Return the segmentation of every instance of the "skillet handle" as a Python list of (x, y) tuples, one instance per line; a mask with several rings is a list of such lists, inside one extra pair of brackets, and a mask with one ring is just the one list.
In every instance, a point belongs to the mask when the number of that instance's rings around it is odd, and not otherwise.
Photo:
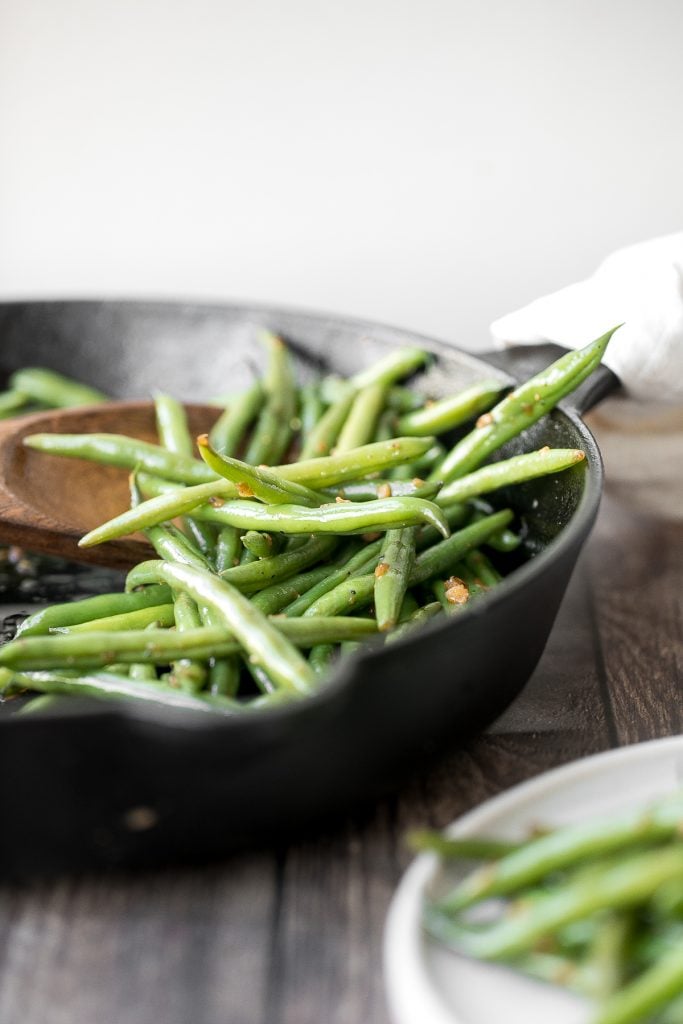
[[(513, 378), (522, 381), (536, 374), (569, 351), (556, 343), (544, 343), (542, 344), (524, 345), (482, 353), (481, 358), (510, 374)], [(568, 406), (580, 414), (587, 412), (601, 401), (608, 394), (620, 386), (619, 378), (602, 363), (596, 370), (570, 395), (561, 404)]]

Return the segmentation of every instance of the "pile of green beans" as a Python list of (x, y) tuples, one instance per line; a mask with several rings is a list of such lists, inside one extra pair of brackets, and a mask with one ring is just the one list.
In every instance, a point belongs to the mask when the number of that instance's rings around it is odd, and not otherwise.
[[(501, 581), (497, 551), (511, 550), (521, 542), (512, 511), (482, 505), (482, 495), (547, 474), (559, 473), (586, 458), (581, 450), (547, 449), (483, 464), (508, 439), (536, 420), (593, 371), (610, 338), (606, 335), (505, 396), (503, 386), (489, 379), (433, 404), (403, 382), (431, 361), (427, 351), (403, 347), (349, 379), (327, 378), (298, 385), (286, 343), (265, 331), (266, 371), (246, 392), (226, 399), (210, 434), (192, 438), (182, 404), (169, 395), (155, 395), (158, 445), (119, 435), (32, 435), (24, 443), (43, 452), (124, 467), (130, 471), (130, 507), (84, 536), (80, 543), (87, 547), (141, 530), (157, 556), (130, 571), (125, 591), (38, 611), (23, 622), (15, 639), (0, 649), (0, 687), (6, 697), (32, 690), (42, 694), (37, 709), (62, 695), (78, 693), (148, 701), (186, 707), (230, 714), (302, 697), (317, 688), (332, 666), (362, 641), (392, 642), (435, 617), (457, 614)], [(65, 384), (64, 404), (98, 394)], [(456, 429), (461, 439), (448, 450), (449, 433)], [(11, 387), (25, 386), (25, 377), (15, 373)]]
[(414, 848), (434, 851), (443, 861), (466, 868), (481, 862), (470, 874), (465, 874), (444, 896), (424, 902), (423, 924), (430, 935), (466, 956), (504, 964), (542, 982), (560, 985), (593, 1000), (596, 1005), (590, 1024), (679, 1024), (683, 1019), (683, 791), (678, 791), (647, 807), (546, 832), (518, 844), (493, 839), (457, 838), (429, 831), (411, 836)]
[(38, 411), (42, 409), (61, 408), (102, 403), (108, 401), (107, 396), (100, 391), (48, 369), (31, 367), (15, 371), (9, 378), (6, 390), (0, 392), (0, 419), (31, 411)]

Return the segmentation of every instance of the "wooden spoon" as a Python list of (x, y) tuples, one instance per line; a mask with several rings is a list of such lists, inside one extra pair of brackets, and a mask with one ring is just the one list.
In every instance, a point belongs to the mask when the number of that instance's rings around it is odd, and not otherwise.
[[(0, 543), (15, 544), (30, 550), (84, 562), (125, 569), (155, 554), (142, 537), (116, 540), (87, 549), (78, 548), (78, 541), (83, 534), (129, 507), (128, 470), (77, 459), (57, 457), (23, 446), (23, 438), (34, 433), (118, 433), (157, 443), (154, 406), (151, 402), (117, 402), (100, 405), (51, 411), (0, 421)], [(221, 411), (211, 406), (186, 405), (190, 430), (195, 435), (208, 431)]]

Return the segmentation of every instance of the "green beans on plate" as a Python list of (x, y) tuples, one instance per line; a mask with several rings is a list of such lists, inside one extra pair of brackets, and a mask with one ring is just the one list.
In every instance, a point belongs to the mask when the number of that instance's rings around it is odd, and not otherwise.
[[(419, 849), (429, 849), (452, 865), (461, 864), (465, 874), (446, 895), (428, 895), (423, 910), (424, 927), (431, 936), (467, 956), (499, 962), (540, 981), (567, 987), (594, 1000), (591, 1024), (639, 1024), (675, 1021), (683, 1003), (683, 933), (681, 922), (683, 883), (683, 790), (632, 811), (569, 825), (512, 844), (487, 837), (461, 839), (428, 832), (420, 833), (413, 844)], [(483, 862), (472, 871), (475, 861)]]
[[(46, 609), (27, 618), (13, 641), (0, 648), (0, 687), (7, 693), (74, 694), (144, 700), (231, 714), (300, 698), (318, 689), (340, 659), (351, 655), (361, 642), (395, 643), (450, 610), (443, 583), (456, 575), (479, 604), (506, 579), (507, 552), (522, 543), (523, 525), (503, 503), (512, 487), (541, 475), (563, 472), (586, 459), (582, 451), (544, 449), (496, 462), (488, 461), (500, 445), (533, 422), (596, 367), (610, 335), (567, 357), (497, 402), (503, 385), (487, 379), (433, 403), (412, 388), (410, 379), (432, 360), (428, 351), (402, 347), (347, 380), (332, 377), (298, 383), (286, 341), (264, 331), (265, 373), (241, 394), (228, 396), (210, 434), (192, 439), (183, 407), (172, 395), (155, 396), (159, 445), (113, 434), (29, 435), (24, 443), (50, 455), (94, 460), (131, 471), (131, 505), (81, 538), (85, 547), (142, 530), (158, 557), (130, 570), (124, 592)], [(18, 375), (4, 404), (8, 413), (17, 405), (25, 379)], [(65, 389), (51, 397), (77, 401), (89, 393)], [(466, 431), (449, 453), (448, 430)]]

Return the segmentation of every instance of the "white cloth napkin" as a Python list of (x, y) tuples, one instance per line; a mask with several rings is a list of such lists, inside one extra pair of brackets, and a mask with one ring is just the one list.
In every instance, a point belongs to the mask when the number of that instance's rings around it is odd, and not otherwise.
[(563, 288), (495, 321), (490, 327), (494, 340), (500, 347), (551, 341), (569, 348), (581, 347), (617, 324), (623, 323), (610, 342), (603, 361), (617, 374), (628, 394), (637, 399), (673, 403), (683, 403), (683, 236), (681, 232), (618, 250), (607, 258), (588, 279)]

